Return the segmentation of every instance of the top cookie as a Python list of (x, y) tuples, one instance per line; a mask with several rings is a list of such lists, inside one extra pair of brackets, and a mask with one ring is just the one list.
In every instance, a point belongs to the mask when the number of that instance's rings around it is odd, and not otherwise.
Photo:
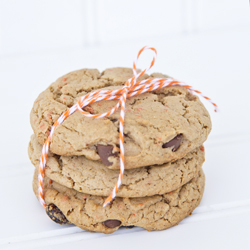
[[(161, 164), (179, 159), (203, 143), (206, 139), (211, 130), (211, 122), (209, 114), (197, 96), (193, 95), (185, 88), (179, 86), (165, 87), (165, 88), (128, 98), (126, 105), (124, 128), (125, 165), (127, 169), (156, 164)], [(83, 69), (71, 72), (59, 78), (37, 97), (32, 109), (30, 117), (31, 125), (38, 140), (43, 145), (50, 131), (51, 127), (61, 114), (78, 101), (79, 97), (97, 89), (120, 89), (133, 74), (132, 69), (126, 68), (111, 68), (101, 73), (95, 69)], [(95, 119), (86, 117), (77, 111), (69, 117), (60, 125), (56, 129), (53, 135), (50, 147), (51, 152), (60, 155), (70, 156), (77, 155), (83, 155), (92, 160), (101, 160), (109, 169), (119, 169), (119, 110), (106, 118)], [(118, 102), (115, 100), (94, 103), (84, 108), (88, 112), (95, 114), (102, 113), (111, 109)], [(166, 75), (155, 73), (150, 76), (144, 75), (142, 79), (158, 77), (166, 79)]]

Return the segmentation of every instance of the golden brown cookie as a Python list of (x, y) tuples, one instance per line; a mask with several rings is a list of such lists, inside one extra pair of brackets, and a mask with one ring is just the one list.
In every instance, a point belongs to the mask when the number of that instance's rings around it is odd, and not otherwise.
[[(209, 114), (197, 96), (193, 95), (186, 89), (179, 86), (168, 87), (129, 98), (126, 103), (126, 108), (124, 128), (125, 165), (128, 169), (157, 164), (161, 164), (179, 159), (202, 144), (206, 140), (211, 128), (211, 122)], [(49, 133), (51, 127), (61, 114), (74, 104), (82, 96), (94, 90), (102, 88), (109, 89), (120, 89), (128, 79), (132, 77), (132, 70), (127, 68), (111, 68), (101, 73), (95, 69), (84, 69), (68, 73), (58, 79), (39, 95), (33, 106), (30, 117), (31, 124), (38, 141), (43, 144)], [(109, 169), (119, 169), (119, 164), (119, 110), (106, 118), (96, 119), (85, 117), (78, 110), (57, 127), (53, 136), (50, 149), (55, 154), (68, 156), (83, 155), (89, 159), (102, 161)], [(110, 110), (118, 102), (115, 100), (94, 103), (84, 108), (90, 113), (97, 114)], [(166, 77), (161, 74), (153, 74), (149, 77)], [(149, 78), (145, 74), (142, 78)]]
[[(163, 230), (168, 228), (177, 224), (192, 212), (199, 204), (203, 194), (205, 181), (204, 173), (201, 170), (196, 177), (186, 184), (174, 191), (169, 193), (140, 198), (123, 198), (117, 197), (112, 203), (104, 208), (102, 207), (105, 197), (88, 195), (66, 187), (59, 184), (45, 177), (45, 200), (48, 205), (46, 212), (55, 222), (62, 224), (72, 223), (85, 230), (109, 234), (115, 231), (121, 226), (138, 226), (150, 230)], [(33, 185), (34, 193), (38, 196), (38, 191), (37, 171), (35, 171)]]
[[(204, 151), (203, 147), (199, 147), (189, 153), (181, 159), (161, 165), (157, 165), (125, 170), (122, 184), (118, 191), (117, 196), (122, 197), (138, 197), (151, 196), (157, 194), (163, 194), (176, 189), (183, 185), (197, 175), (198, 172), (201, 168), (204, 161)], [(69, 157), (50, 154), (47, 163), (45, 173), (47, 177), (69, 188), (72, 188), (80, 192), (91, 194), (93, 195), (108, 196), (115, 185), (119, 174), (119, 170), (108, 169), (105, 165), (98, 161), (92, 161), (83, 156), (75, 156)], [(33, 134), (29, 147), (29, 156), (33, 165), (38, 168), (39, 164), (42, 147)]]

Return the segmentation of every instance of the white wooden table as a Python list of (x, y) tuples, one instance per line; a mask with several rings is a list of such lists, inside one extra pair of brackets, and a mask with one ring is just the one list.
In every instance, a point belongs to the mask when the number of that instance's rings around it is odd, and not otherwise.
[[(1, 131), (0, 158), (0, 193), (1, 203), (0, 210), (1, 218), (0, 241), (0, 249), (116, 249), (119, 243), (121, 249), (250, 249), (250, 165), (248, 160), (250, 139), (250, 95), (250, 33), (247, 28), (235, 31), (202, 33), (184, 37), (166, 37), (121, 44), (113, 44), (85, 49), (79, 49), (38, 54), (11, 56), (0, 58), (0, 83), (1, 89), (0, 106), (1, 116), (0, 127)], [(156, 47), (158, 51), (158, 57), (156, 63), (151, 72), (163, 72), (190, 84), (212, 98), (219, 106), (220, 112), (215, 114), (209, 103), (204, 102), (211, 115), (213, 123), (213, 130), (208, 140), (205, 144), (206, 152), (206, 161), (204, 165), (204, 169), (206, 176), (206, 187), (204, 197), (200, 205), (194, 212), (192, 216), (185, 219), (177, 226), (162, 232), (148, 232), (140, 228), (122, 229), (111, 235), (85, 232), (74, 226), (61, 226), (52, 222), (47, 216), (33, 194), (31, 184), (32, 180), (33, 168), (27, 157), (27, 149), (29, 138), (32, 133), (29, 123), (29, 112), (37, 95), (59, 76), (72, 70), (85, 67), (103, 69), (114, 66), (123, 66), (130, 67), (137, 52), (145, 44)], [(150, 59), (146, 56), (142, 56), (139, 66), (146, 67)]]

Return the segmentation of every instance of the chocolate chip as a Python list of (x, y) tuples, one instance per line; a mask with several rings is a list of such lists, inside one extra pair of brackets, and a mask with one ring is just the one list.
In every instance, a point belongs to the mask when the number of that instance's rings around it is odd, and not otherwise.
[(117, 227), (121, 225), (121, 221), (117, 220), (107, 220), (103, 222), (103, 225), (109, 228), (113, 228)]
[(151, 168), (151, 166), (146, 166), (145, 168), (148, 174), (150, 174), (150, 171), (149, 171)]
[(52, 204), (47, 205), (46, 210), (47, 215), (55, 222), (61, 224), (68, 224), (69, 222), (62, 212), (61, 211), (55, 204), (51, 203)]
[(112, 162), (108, 161), (108, 159), (110, 156), (114, 156), (118, 153), (112, 153), (113, 149), (113, 146), (111, 145), (106, 145), (98, 144), (97, 147), (97, 151), (104, 165), (109, 166), (113, 164)]
[(129, 225), (131, 226), (126, 226), (126, 229), (131, 229), (135, 227), (134, 225)]
[(172, 140), (168, 142), (163, 144), (162, 147), (164, 148), (173, 147), (172, 150), (174, 153), (179, 147), (183, 137), (182, 134), (178, 134), (177, 136), (172, 139)]

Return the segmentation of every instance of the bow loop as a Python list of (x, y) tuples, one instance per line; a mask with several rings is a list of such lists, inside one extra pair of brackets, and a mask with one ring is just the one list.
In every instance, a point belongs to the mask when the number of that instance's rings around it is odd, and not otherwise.
[[(135, 79), (134, 83), (136, 83), (137, 79), (143, 75), (154, 65), (157, 54), (157, 52), (155, 48), (147, 46), (144, 46), (143, 48), (139, 50), (138, 54), (133, 63), (133, 72)], [(153, 53), (153, 58), (148, 68), (147, 68), (143, 70), (139, 73), (137, 73), (137, 62), (142, 52), (146, 50), (150, 50), (153, 51), (154, 55)]]

